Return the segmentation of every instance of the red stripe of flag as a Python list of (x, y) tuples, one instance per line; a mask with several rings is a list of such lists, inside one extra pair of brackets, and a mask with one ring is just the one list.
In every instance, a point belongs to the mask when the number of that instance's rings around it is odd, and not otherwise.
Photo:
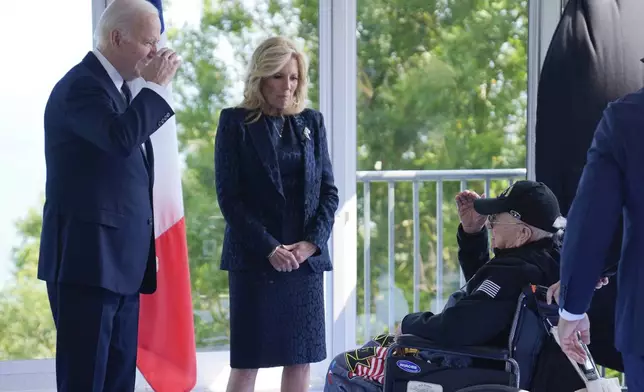
[(185, 219), (183, 218), (156, 239), (156, 249), (160, 267), (157, 276), (157, 290), (154, 295), (141, 295), (138, 354), (137, 366), (155, 392), (173, 392), (190, 391), (196, 383), (196, 360), (192, 305), (186, 239)]
[[(196, 357), (194, 325), (185, 223), (181, 185), (181, 177), (176, 124), (174, 118), (170, 118), (151, 138), (155, 154), (155, 183), (153, 193), (155, 224), (157, 266), (157, 291), (151, 295), (141, 295), (137, 366), (155, 392), (189, 392), (196, 385)], [(161, 0), (149, 0), (158, 8), (162, 27), (164, 26)], [(159, 48), (165, 45), (165, 31), (162, 32)], [(170, 92), (168, 99), (172, 106), (172, 97)], [(142, 85), (132, 91), (138, 93)]]

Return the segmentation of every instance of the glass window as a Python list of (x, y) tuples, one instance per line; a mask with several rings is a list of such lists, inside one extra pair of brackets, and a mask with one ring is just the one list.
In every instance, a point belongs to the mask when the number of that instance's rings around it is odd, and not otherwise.
[(17, 1), (4, 4), (0, 13), (0, 36), (5, 37), (2, 50), (8, 55), (0, 66), (0, 73), (4, 76), (0, 93), (0, 115), (2, 119), (0, 151), (0, 175), (3, 190), (0, 199), (0, 360), (53, 357), (55, 345), (54, 328), (44, 283), (36, 279), (41, 219), (45, 179), (43, 125), (44, 108), (50, 92), (56, 82), (92, 48), (92, 23), (91, 2), (86, 0), (58, 0), (53, 2), (38, 2), (36, 12), (32, 2)]
[(214, 138), (220, 110), (241, 103), (243, 91), (243, 79), (250, 56), (260, 41), (272, 35), (280, 34), (294, 39), (307, 53), (310, 63), (309, 75), (311, 86), (309, 92), (310, 106), (316, 109), (318, 100), (317, 80), (318, 0), (244, 1), (217, 2), (214, 6), (188, 12), (186, 6), (174, 1), (167, 14), (171, 44), (183, 57), (183, 64), (177, 81), (173, 86), (177, 102), (177, 118), (180, 135), (180, 148), (185, 160), (183, 187), (192, 283), (197, 347), (201, 350), (227, 350), (229, 342), (228, 281), (227, 272), (218, 270), (225, 223), (219, 210), (214, 184), (213, 158)]
[[(224, 225), (216, 200), (212, 157), (214, 137), (219, 110), (240, 103), (243, 86), (242, 80), (247, 62), (255, 46), (268, 35), (282, 34), (294, 38), (309, 55), (311, 88), (309, 95), (311, 107), (317, 107), (317, 26), (318, 2), (306, 0), (282, 1), (229, 1), (211, 8), (203, 8), (204, 1), (171, 2), (164, 14), (170, 43), (183, 58), (184, 64), (174, 86), (182, 154), (184, 158), (183, 187), (192, 282), (197, 342), (199, 350), (227, 350), (229, 332), (226, 272), (218, 270)], [(6, 79), (0, 92), (0, 105), (3, 121), (2, 133), (4, 142), (0, 146), (0, 169), (5, 186), (0, 207), (0, 294), (0, 360), (54, 357), (55, 335), (44, 284), (36, 279), (45, 174), (42, 128), (44, 106), (53, 85), (92, 48), (91, 2), (76, 0), (59, 0), (34, 14), (26, 3), (14, 2), (0, 17), (0, 27), (4, 36), (20, 35), (23, 39), (7, 41), (7, 52), (16, 54), (14, 60), (3, 64), (3, 75), (25, 75)], [(38, 42), (52, 31), (65, 39), (65, 45), (39, 45), (36, 49), (23, 43)], [(59, 23), (70, 18), (69, 9), (74, 9), (73, 23)], [(31, 23), (24, 23), (25, 15), (32, 15)]]
[[(526, 1), (494, 1), (490, 2), (447, 0), (432, 1), (384, 0), (358, 0), (358, 56), (358, 170), (399, 170), (525, 168), (528, 10)], [(453, 198), (461, 186), (459, 182), (444, 182), (441, 201), (442, 225), (437, 231), (437, 183), (426, 180), (419, 185), (420, 253), (420, 310), (436, 310), (438, 294), (442, 299), (460, 286), (455, 235), (459, 221)], [(370, 289), (369, 321), (365, 320), (364, 263), (358, 262), (358, 337), (362, 339), (388, 329), (388, 183), (372, 183), (370, 189)], [(411, 182), (396, 182), (395, 187), (395, 285), (392, 289), (396, 323), (413, 308), (413, 211)], [(362, 256), (364, 245), (364, 218), (360, 218), (358, 255)], [(363, 217), (364, 187), (359, 183), (359, 217)], [(483, 181), (470, 181), (466, 185), (481, 193), (485, 187)], [(492, 181), (490, 187), (493, 193), (507, 186), (507, 181)], [(437, 259), (438, 232), (442, 234), (442, 263)], [(441, 271), (442, 291), (437, 283), (437, 271)]]

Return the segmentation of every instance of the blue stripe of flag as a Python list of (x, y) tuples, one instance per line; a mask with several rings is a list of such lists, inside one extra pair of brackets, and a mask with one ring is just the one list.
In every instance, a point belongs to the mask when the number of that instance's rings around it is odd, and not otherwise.
[(158, 9), (159, 13), (160, 20), (161, 26), (161, 33), (163, 33), (165, 29), (164, 22), (162, 7), (162, 0), (147, 0), (151, 3)]

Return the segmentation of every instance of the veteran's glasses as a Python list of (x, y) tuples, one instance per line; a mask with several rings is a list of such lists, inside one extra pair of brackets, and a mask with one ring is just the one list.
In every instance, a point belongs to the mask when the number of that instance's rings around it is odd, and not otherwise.
[(486, 221), (486, 223), (489, 229), (493, 229), (496, 225), (502, 224), (507, 225), (520, 225), (524, 224), (524, 223), (520, 221), (516, 222), (499, 222), (496, 214), (492, 214), (494, 215), (488, 215)]

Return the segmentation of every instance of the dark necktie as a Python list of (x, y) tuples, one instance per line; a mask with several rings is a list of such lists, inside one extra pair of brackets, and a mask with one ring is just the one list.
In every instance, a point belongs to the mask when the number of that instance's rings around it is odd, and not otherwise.
[[(150, 167), (153, 163), (152, 159), (152, 146), (149, 138), (145, 143), (145, 146), (141, 144), (141, 152), (149, 171)], [(132, 99), (132, 94), (130, 89), (125, 80), (122, 85), (121, 90), (125, 96), (126, 102), (129, 105)]]
[(131, 91), (129, 87), (125, 81), (124, 81), (122, 85), (121, 90), (125, 96), (126, 102), (129, 105), (132, 99), (132, 96)]

